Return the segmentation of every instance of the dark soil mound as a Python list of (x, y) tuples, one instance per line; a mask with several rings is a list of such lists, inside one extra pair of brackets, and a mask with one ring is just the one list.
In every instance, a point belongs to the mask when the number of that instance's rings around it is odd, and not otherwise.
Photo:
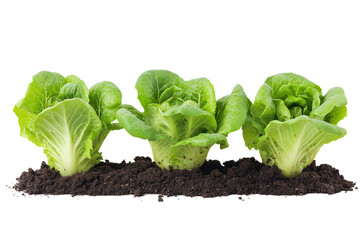
[(31, 169), (21, 174), (14, 188), (19, 191), (23, 191), (29, 194), (43, 194), (100, 195), (130, 195), (141, 196), (145, 194), (160, 194), (159, 199), (163, 196), (174, 196), (178, 195), (212, 197), (234, 194), (242, 195), (255, 194), (278, 195), (303, 195), (309, 193), (321, 193), (332, 194), (344, 191), (352, 191), (355, 184), (344, 179), (337, 169), (325, 164), (316, 166), (314, 161), (300, 176), (292, 179), (287, 179), (282, 176), (280, 170), (275, 167), (270, 167), (258, 162), (253, 158), (246, 158), (235, 161), (227, 161), (223, 165), (218, 161), (208, 160), (200, 169), (190, 170), (160, 170), (150, 158), (136, 157), (134, 163), (112, 163), (108, 161), (102, 162), (86, 173), (78, 174), (68, 177), (61, 177), (57, 171), (51, 169), (43, 162), (40, 169), (35, 171)]

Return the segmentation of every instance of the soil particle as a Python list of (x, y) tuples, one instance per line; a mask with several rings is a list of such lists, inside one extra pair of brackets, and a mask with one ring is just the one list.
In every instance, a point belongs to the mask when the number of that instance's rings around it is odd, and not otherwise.
[(227, 161), (222, 164), (215, 160), (208, 160), (200, 169), (186, 170), (161, 170), (149, 157), (136, 157), (134, 162), (128, 163), (124, 161), (120, 163), (102, 162), (88, 172), (67, 177), (62, 177), (57, 171), (53, 170), (43, 161), (39, 170), (29, 169), (21, 174), (14, 188), (19, 191), (23, 191), (29, 194), (42, 194), (57, 195), (61, 194), (82, 195), (127, 195), (142, 196), (146, 194), (159, 194), (158, 201), (163, 201), (163, 196), (177, 196), (177, 195), (210, 197), (225, 196), (233, 194), (242, 195), (256, 194), (273, 195), (302, 195), (310, 193), (321, 193), (332, 194), (344, 191), (352, 191), (356, 183), (345, 180), (338, 170), (326, 164), (316, 166), (315, 161), (297, 177), (290, 179), (283, 177), (279, 169), (275, 167), (270, 167), (259, 162), (252, 158), (244, 158), (237, 161)]

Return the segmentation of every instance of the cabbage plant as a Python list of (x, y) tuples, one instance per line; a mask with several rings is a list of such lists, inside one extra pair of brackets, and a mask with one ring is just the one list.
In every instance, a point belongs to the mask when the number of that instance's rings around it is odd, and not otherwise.
[(286, 177), (294, 177), (300, 174), (305, 167), (311, 164), (320, 148), (324, 145), (345, 136), (346, 130), (338, 126), (338, 122), (346, 116), (347, 112), (346, 106), (347, 102), (343, 89), (339, 87), (331, 88), (323, 97), (321, 88), (317, 85), (303, 77), (292, 73), (282, 73), (268, 78), (258, 91), (253, 104), (250, 109), (250, 113), (243, 127), (243, 136), (246, 144), (249, 149), (254, 148), (259, 150), (263, 163), (270, 165), (276, 165)]
[(14, 111), (18, 117), (21, 136), (25, 137), (43, 149), (48, 158), (48, 165), (53, 168), (59, 171), (62, 176), (66, 176), (87, 171), (102, 159), (101, 154), (99, 150), (106, 137), (111, 130), (120, 129), (120, 125), (111, 122), (115, 120), (115, 114), (121, 104), (121, 100), (122, 96), (120, 91), (113, 83), (105, 81), (96, 84), (89, 90), (83, 81), (73, 75), (71, 75), (65, 78), (57, 73), (43, 71), (35, 75), (27, 90), (25, 97), (16, 104)]
[(236, 85), (230, 94), (216, 101), (214, 88), (208, 79), (202, 78), (185, 81), (177, 75), (169, 71), (163, 70), (153, 70), (143, 73), (136, 82), (136, 88), (138, 92), (138, 98), (145, 112), (141, 112), (129, 105), (122, 105), (116, 114), (117, 119), (131, 136), (149, 140), (153, 153), (155, 163), (161, 168), (190, 169), (200, 167), (205, 161), (210, 148), (217, 142), (221, 148), (226, 148), (228, 144), (226, 137), (229, 133), (240, 129), (246, 118), (250, 105), (249, 101), (240, 85)]

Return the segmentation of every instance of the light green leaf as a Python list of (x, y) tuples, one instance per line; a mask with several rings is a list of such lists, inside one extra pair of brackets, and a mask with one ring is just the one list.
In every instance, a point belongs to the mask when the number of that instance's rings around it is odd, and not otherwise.
[(218, 143), (218, 144), (222, 144), (224, 147), (224, 148), (228, 146), (226, 138), (223, 134), (215, 133), (202, 133), (198, 135), (178, 142), (171, 147), (175, 147), (187, 145), (189, 144), (193, 146), (203, 147), (207, 147), (209, 148), (215, 144)]
[(15, 106), (13, 110), (17, 117), (18, 117), (18, 121), (20, 128), (20, 135), (23, 137), (27, 138), (34, 143), (39, 146), (41, 144), (37, 138), (35, 133), (30, 130), (29, 127), (29, 126), (31, 122), (36, 116), (35, 114), (31, 113), (30, 113), (21, 107), (21, 106), (23, 99), (21, 99)]
[[(185, 92), (183, 88), (185, 86), (178, 87), (180, 86), (173, 85), (164, 90), (160, 96), (158, 102), (161, 104), (165, 102), (172, 103), (174, 103), (174, 100), (180, 100), (180, 102), (184, 102), (185, 100)], [(183, 85), (182, 83), (181, 85)]]
[(306, 100), (300, 97), (294, 96), (295, 95), (290, 95), (285, 98), (284, 103), (288, 108), (295, 106), (299, 106), (303, 108), (305, 108), (307, 107), (307, 103)]
[[(84, 100), (77, 98), (65, 100), (53, 107), (49, 107), (38, 115), (32, 123), (31, 130), (37, 133), (38, 138), (48, 158), (48, 164), (60, 172), (62, 176), (66, 176), (81, 172), (85, 172), (100, 161), (100, 155), (97, 151), (93, 152), (93, 141), (101, 134), (102, 124), (94, 110)], [(96, 144), (96, 150), (98, 150), (99, 139)]]
[(347, 110), (346, 106), (337, 107), (335, 106), (330, 113), (329, 113), (325, 116), (324, 121), (328, 122), (329, 123), (337, 125), (339, 121), (340, 121), (347, 116)]
[(231, 132), (239, 130), (244, 123), (248, 114), (251, 103), (248, 99), (243, 89), (240, 85), (236, 85), (233, 90), (231, 94), (222, 98), (217, 101), (217, 105), (216, 120), (218, 124), (216, 132), (222, 134), (226, 136)]
[(59, 101), (58, 96), (60, 89), (67, 83), (64, 77), (57, 73), (43, 71), (33, 76), (33, 81), (29, 85), (25, 97), (21, 103), (20, 107), (30, 113), (39, 114), (43, 110), (55, 104)]
[(145, 119), (144, 113), (143, 113), (139, 111), (134, 107), (130, 105), (124, 104), (123, 103), (120, 107), (120, 108), (125, 109), (129, 111), (139, 119), (142, 121), (146, 120)]
[(255, 100), (253, 104), (250, 109), (251, 113), (253, 117), (253, 124), (258, 130), (262, 135), (264, 132), (265, 127), (269, 124), (270, 121), (274, 120), (274, 119), (276, 112), (275, 104), (274, 104), (272, 96), (272, 89), (269, 85), (265, 83), (260, 88), (255, 98)]
[(291, 114), (289, 110), (286, 106), (283, 100), (279, 99), (275, 99), (274, 102), (276, 110), (276, 118), (280, 121), (285, 121), (291, 119)]
[[(151, 71), (144, 72), (138, 79), (136, 83), (136, 88), (138, 92), (138, 98), (140, 102), (144, 109), (146, 109), (148, 105), (152, 103), (156, 103), (161, 104), (160, 100), (160, 96), (169, 88), (173, 86), (180, 86), (178, 85), (184, 81), (176, 74), (166, 70), (149, 70)], [(168, 98), (162, 96), (161, 100), (164, 101)], [(170, 97), (170, 94), (165, 94)], [(175, 90), (170, 90), (173, 91)]]
[(192, 101), (188, 101), (183, 104), (179, 106), (175, 106), (164, 112), (158, 104), (152, 104), (148, 105), (145, 115), (148, 123), (157, 131), (175, 140), (180, 141), (197, 135), (204, 132), (208, 132), (212, 133), (215, 132), (217, 123), (216, 122), (215, 117), (208, 112), (201, 109), (191, 104)]
[(127, 105), (126, 107), (122, 107), (117, 111), (116, 116), (117, 119), (121, 127), (125, 128), (128, 133), (134, 137), (136, 137), (153, 141), (157, 140), (160, 138), (160, 134), (154, 129), (143, 121), (142, 117), (138, 117), (142, 115), (142, 114), (135, 109), (131, 109), (131, 106)]
[(285, 96), (293, 95), (297, 95), (299, 94), (298, 89), (302, 87), (302, 92), (306, 92), (306, 90), (309, 91), (309, 89), (314, 89), (313, 93), (316, 91), (320, 93), (321, 96), (321, 89), (319, 86), (305, 78), (299, 75), (292, 73), (279, 73), (281, 74), (274, 75), (266, 79), (265, 83), (269, 85), (272, 89), (273, 93), (272, 93), (274, 98), (280, 99), (284, 99), (287, 97)]
[(282, 73), (270, 77), (264, 82), (271, 87), (272, 91), (271, 95), (273, 99), (279, 99), (283, 100), (285, 104), (288, 108), (300, 106), (304, 111), (313, 110), (318, 107), (320, 103), (321, 89), (320, 87), (307, 79), (299, 75), (291, 73)]
[(290, 108), (290, 111), (292, 118), (295, 118), (301, 115), (302, 115), (302, 108), (298, 106)]
[(104, 81), (96, 84), (90, 88), (89, 94), (90, 104), (95, 110), (100, 119), (107, 124), (109, 124), (116, 119), (116, 112), (119, 108), (121, 104), (122, 96), (121, 92), (117, 86), (113, 82)]
[(67, 82), (60, 90), (58, 97), (60, 101), (67, 99), (78, 98), (80, 98), (87, 102), (89, 102), (89, 91), (84, 81), (83, 81), (79, 78), (73, 75), (71, 75), (66, 77), (66, 82)]
[(213, 115), (215, 115), (216, 109), (216, 100), (214, 88), (213, 86), (208, 79), (204, 78), (197, 78), (199, 79), (195, 79), (188, 81), (185, 82), (185, 83), (187, 87), (186, 89), (186, 93), (189, 97), (187, 99), (192, 100), (197, 103), (197, 106)]
[(294, 177), (300, 174), (304, 168), (312, 162), (320, 148), (325, 144), (343, 137), (346, 133), (346, 130), (337, 126), (325, 122), (320, 120), (312, 119), (306, 116), (302, 116), (283, 122), (277, 121), (273, 121), (266, 127), (264, 136), (260, 138), (257, 144), (257, 147), (260, 151), (261, 156), (264, 163), (270, 165), (275, 165), (282, 171), (284, 176), (289, 177)]
[(246, 147), (248, 147), (249, 150), (253, 148), (257, 149), (256, 144), (257, 141), (260, 136), (261, 136), (259, 132), (255, 126), (252, 123), (251, 116), (250, 118), (249, 114), (245, 122), (242, 127), (243, 135)]
[[(317, 119), (322, 120), (335, 109), (336, 113), (341, 113), (341, 114), (334, 116), (334, 113), (330, 115), (329, 115), (328, 119), (331, 119), (332, 122), (336, 122), (336, 123), (343, 119), (346, 115), (346, 111), (344, 108), (347, 103), (347, 100), (343, 89), (339, 87), (334, 87), (329, 90), (325, 95), (321, 103), (321, 105), (310, 113), (310, 117), (313, 118)], [(339, 108), (343, 108), (339, 111)]]

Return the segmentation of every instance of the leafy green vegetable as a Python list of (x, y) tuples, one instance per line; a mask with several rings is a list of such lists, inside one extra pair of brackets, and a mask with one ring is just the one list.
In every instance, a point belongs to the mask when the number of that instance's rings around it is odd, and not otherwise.
[(112, 82), (102, 82), (95, 85), (89, 90), (84, 82), (77, 77), (72, 75), (65, 78), (59, 74), (50, 72), (43, 71), (35, 75), (32, 82), (29, 86), (24, 98), (18, 102), (14, 108), (14, 112), (18, 116), (20, 128), (20, 134), (44, 149), (44, 151), (48, 158), (48, 165), (59, 171), (61, 175), (66, 176), (87, 171), (101, 160), (101, 154), (99, 150), (103, 142), (110, 131), (115, 129), (119, 129), (119, 125), (111, 122), (115, 119), (115, 114), (121, 104), (121, 92)]
[(149, 140), (156, 164), (162, 168), (188, 169), (200, 167), (204, 162), (211, 146), (217, 143), (223, 148), (228, 146), (226, 137), (229, 133), (240, 129), (246, 118), (251, 104), (240, 85), (236, 85), (231, 94), (216, 101), (214, 88), (208, 79), (202, 78), (186, 81), (170, 71), (162, 70), (151, 70), (142, 74), (136, 82), (136, 88), (138, 92), (138, 98), (145, 111), (143, 113), (128, 105), (122, 105), (115, 115), (121, 126), (125, 128), (130, 135)]
[(311, 164), (320, 148), (325, 144), (338, 139), (346, 135), (346, 130), (335, 125), (346, 116), (346, 107), (347, 101), (343, 89), (339, 87), (332, 88), (323, 97), (320, 87), (303, 77), (292, 73), (283, 73), (268, 78), (259, 90), (251, 107), (250, 112), (243, 126), (243, 135), (246, 145), (249, 149), (254, 148), (259, 150), (264, 163), (270, 165), (276, 165), (286, 177), (294, 177), (300, 174), (305, 167)]

